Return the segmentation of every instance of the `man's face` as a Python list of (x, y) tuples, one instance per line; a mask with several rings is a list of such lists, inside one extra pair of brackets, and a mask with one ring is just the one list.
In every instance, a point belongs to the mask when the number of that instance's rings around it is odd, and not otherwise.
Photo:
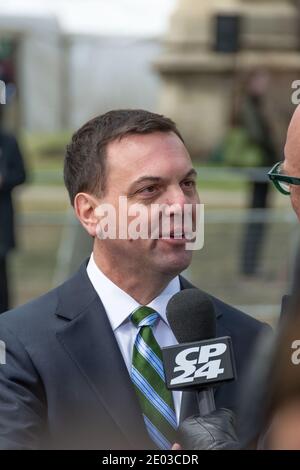
[[(189, 155), (184, 145), (175, 133), (169, 133), (156, 132), (151, 134), (141, 135), (130, 135), (108, 144), (106, 166), (107, 170), (106, 190), (105, 195), (99, 202), (113, 205), (116, 209), (118, 221), (119, 196), (127, 197), (128, 208), (134, 204), (141, 204), (146, 210), (147, 226), (151, 226), (150, 210), (153, 204), (179, 205), (183, 209), (185, 204), (195, 205), (200, 202), (196, 187), (196, 174)], [(119, 239), (115, 240), (108, 239), (101, 241), (105, 255), (115, 262), (116, 267), (121, 266), (139, 273), (147, 272), (177, 275), (191, 263), (192, 251), (186, 249), (186, 240), (162, 239)], [(170, 214), (171, 230), (174, 229), (174, 217)]]
[[(300, 108), (297, 109), (291, 121), (288, 132), (285, 148), (285, 158), (283, 167), (284, 173), (290, 176), (296, 177), (300, 177)], [(290, 186), (291, 194), (291, 200), (293, 208), (300, 222), (300, 186), (292, 185)]]

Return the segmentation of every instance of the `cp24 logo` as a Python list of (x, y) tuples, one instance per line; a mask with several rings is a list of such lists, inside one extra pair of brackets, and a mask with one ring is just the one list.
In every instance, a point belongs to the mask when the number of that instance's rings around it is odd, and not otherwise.
[(190, 347), (178, 353), (175, 359), (176, 366), (174, 368), (174, 373), (179, 372), (183, 373), (171, 380), (171, 385), (175, 385), (192, 382), (198, 378), (204, 378), (208, 380), (215, 379), (224, 373), (224, 368), (221, 367), (221, 358), (211, 360), (211, 358), (223, 356), (227, 349), (227, 345), (222, 343), (213, 344), (200, 346)]

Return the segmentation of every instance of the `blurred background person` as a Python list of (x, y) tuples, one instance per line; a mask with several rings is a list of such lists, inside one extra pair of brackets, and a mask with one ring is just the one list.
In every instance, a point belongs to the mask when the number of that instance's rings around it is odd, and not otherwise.
[[(272, 129), (269, 120), (265, 107), (265, 99), (270, 83), (270, 75), (267, 70), (258, 68), (250, 73), (242, 79), (234, 100), (233, 120), (232, 125), (244, 132), (245, 145), (244, 150), (237, 156), (240, 161), (235, 163), (240, 166), (269, 167), (278, 159), (278, 154), (272, 133)], [(263, 245), (267, 224), (263, 221), (254, 222), (250, 219), (246, 226), (242, 250), (241, 269), (241, 273), (246, 276), (253, 276), (259, 274), (259, 262)], [(260, 178), (257, 172), (257, 177), (250, 182), (249, 209), (267, 209), (269, 205), (270, 186), (268, 181), (264, 177)]]
[(10, 305), (9, 298), (9, 281), (7, 261), (9, 253), (16, 246), (14, 228), (14, 213), (12, 197), (12, 192), (15, 187), (25, 182), (26, 177), (23, 159), (17, 140), (14, 136), (6, 132), (2, 127), (2, 120), (0, 117), (0, 314), (8, 310)]

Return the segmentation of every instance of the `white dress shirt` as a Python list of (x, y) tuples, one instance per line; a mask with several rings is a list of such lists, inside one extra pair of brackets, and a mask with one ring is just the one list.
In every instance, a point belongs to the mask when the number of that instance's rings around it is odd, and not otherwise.
[[(138, 330), (133, 324), (130, 319), (131, 313), (137, 308), (141, 306), (137, 301), (111, 281), (97, 266), (92, 253), (87, 268), (87, 274), (94, 288), (98, 294), (105, 309), (112, 328), (124, 360), (130, 375), (131, 371), (133, 349)], [(148, 306), (154, 309), (159, 315), (159, 319), (153, 328), (153, 333), (160, 347), (164, 347), (178, 344), (176, 339), (171, 330), (166, 317), (166, 307), (168, 302), (173, 295), (180, 291), (180, 283), (178, 275), (170, 282), (160, 295), (150, 302)], [(179, 423), (182, 392), (172, 391), (177, 421)]]

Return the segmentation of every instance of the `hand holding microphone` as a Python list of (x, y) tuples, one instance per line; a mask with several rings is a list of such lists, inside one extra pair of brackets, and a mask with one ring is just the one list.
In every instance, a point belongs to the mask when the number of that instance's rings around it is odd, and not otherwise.
[(184, 449), (193, 450), (236, 450), (240, 448), (239, 442), (236, 433), (235, 415), (232, 411), (224, 408), (212, 412), (204, 417), (200, 416), (196, 416), (190, 417), (183, 421), (179, 428), (179, 441)]

